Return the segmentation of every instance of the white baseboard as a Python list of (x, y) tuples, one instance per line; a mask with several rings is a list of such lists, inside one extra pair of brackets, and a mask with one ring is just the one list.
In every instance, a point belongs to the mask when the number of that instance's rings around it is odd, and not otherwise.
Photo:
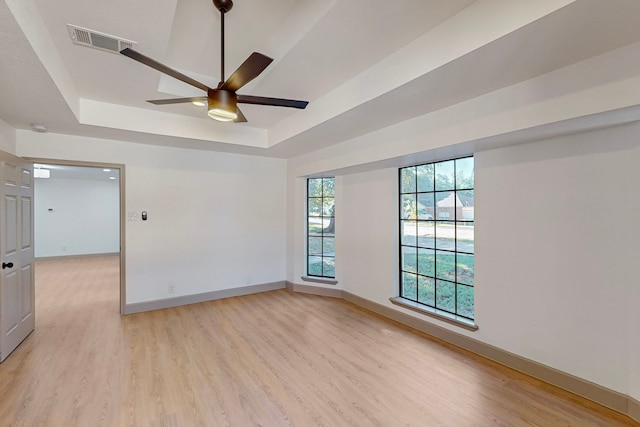
[(130, 314), (168, 308), (197, 303), (232, 297), (247, 295), (287, 288), (285, 280), (276, 282), (246, 286), (191, 295), (180, 296), (144, 302), (128, 304), (125, 306), (123, 314)]

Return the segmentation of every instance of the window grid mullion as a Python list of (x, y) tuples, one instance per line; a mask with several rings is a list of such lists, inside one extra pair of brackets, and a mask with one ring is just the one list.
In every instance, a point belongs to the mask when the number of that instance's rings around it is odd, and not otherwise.
[(458, 314), (458, 279), (457, 256), (458, 258), (457, 249), (457, 205), (456, 201), (458, 200), (457, 195), (457, 162), (454, 161), (453, 186), (454, 190), (453, 192), (454, 198), (453, 208), (454, 216), (453, 214), (454, 220), (453, 224), (454, 230), (454, 246), (455, 250), (454, 257), (454, 263), (453, 267), (454, 271), (454, 278), (455, 282), (454, 289), (454, 313)]
[(321, 223), (320, 232), (320, 241), (321, 247), (320, 251), (321, 269), (320, 273), (323, 277), (325, 276), (324, 269), (325, 269), (324, 256), (324, 215), (323, 206), (324, 208), (324, 178), (322, 178), (321, 181), (320, 212), (320, 225)]

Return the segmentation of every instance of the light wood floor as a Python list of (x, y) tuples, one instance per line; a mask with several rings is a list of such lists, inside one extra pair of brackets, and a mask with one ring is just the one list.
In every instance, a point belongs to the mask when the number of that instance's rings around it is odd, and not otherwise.
[(118, 313), (118, 268), (115, 256), (38, 262), (37, 268), (37, 329), (0, 367), (0, 426), (184, 426), (337, 426), (612, 426), (635, 425), (630, 419), (524, 375), (426, 337), (361, 310), (342, 300), (278, 291), (120, 317)]

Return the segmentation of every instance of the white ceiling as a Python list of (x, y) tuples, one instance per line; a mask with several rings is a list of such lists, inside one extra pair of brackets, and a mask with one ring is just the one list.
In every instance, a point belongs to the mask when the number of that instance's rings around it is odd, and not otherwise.
[(49, 170), (50, 179), (68, 179), (75, 180), (110, 181), (119, 182), (119, 170), (99, 167), (90, 167), (70, 165), (36, 163), (34, 165), (34, 169), (44, 169)]
[(333, 144), (521, 82), (640, 40), (640, 2), (636, 0), (476, 0), (235, 0), (233, 9), (226, 15), (226, 77), (254, 50), (275, 58), (272, 64), (256, 79), (238, 91), (245, 94), (310, 100), (307, 110), (248, 105), (241, 105), (248, 124), (219, 123), (207, 118), (205, 111), (189, 104), (154, 106), (144, 100), (204, 94), (189, 86), (123, 56), (72, 44), (67, 31), (67, 23), (138, 42), (134, 49), (213, 87), (220, 79), (220, 17), (211, 0), (82, 0), (4, 0), (0, 5), (0, 118), (17, 129), (28, 129), (31, 123), (42, 123), (53, 132), (165, 145), (283, 157), (295, 156)]

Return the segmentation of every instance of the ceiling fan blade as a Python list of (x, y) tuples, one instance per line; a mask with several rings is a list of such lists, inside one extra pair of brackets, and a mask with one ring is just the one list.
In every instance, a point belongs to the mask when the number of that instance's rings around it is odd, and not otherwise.
[(169, 99), (149, 100), (146, 101), (155, 105), (175, 104), (182, 103), (186, 103), (198, 101), (207, 103), (207, 97), (193, 97), (189, 98), (173, 98)]
[(234, 121), (234, 122), (239, 123), (243, 122), (247, 122), (247, 119), (239, 108), (236, 109), (237, 114), (237, 118)]
[(260, 105), (287, 107), (301, 109), (305, 109), (308, 104), (308, 101), (304, 101), (287, 99), (265, 97), (257, 96), (241, 95), (237, 95), (237, 102), (240, 103)]
[(177, 79), (200, 89), (206, 92), (211, 88), (185, 75), (162, 64), (130, 48), (124, 48), (120, 53), (143, 64), (148, 66)]
[(258, 76), (273, 60), (273, 59), (254, 51), (238, 68), (218, 89), (233, 91), (236, 91)]

